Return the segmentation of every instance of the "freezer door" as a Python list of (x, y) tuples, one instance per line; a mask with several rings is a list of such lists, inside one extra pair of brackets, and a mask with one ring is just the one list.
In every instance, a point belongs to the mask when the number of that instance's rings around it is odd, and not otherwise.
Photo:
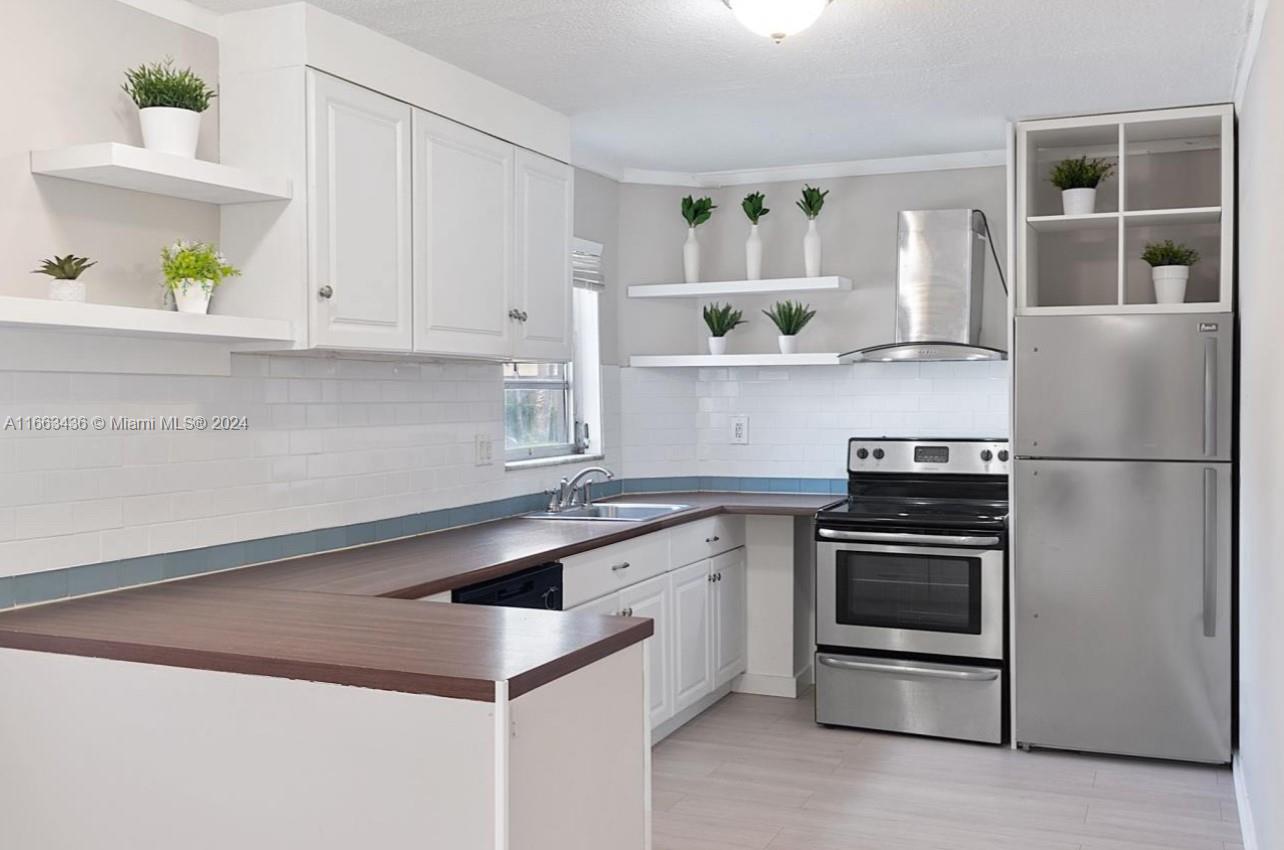
[(1230, 761), (1231, 639), (1231, 469), (1229, 464), (1017, 460), (1014, 476), (1017, 513), (1015, 532), (1015, 736), (1018, 742), (1058, 748), (1218, 763)]
[(1213, 314), (1036, 317), (1018, 317), (1016, 324), (1016, 455), (1030, 457), (1228, 461), (1232, 454), (1233, 315)]

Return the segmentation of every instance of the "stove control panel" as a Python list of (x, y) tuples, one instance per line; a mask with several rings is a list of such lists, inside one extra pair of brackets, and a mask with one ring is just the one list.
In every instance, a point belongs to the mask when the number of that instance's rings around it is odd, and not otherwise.
[(870, 472), (905, 473), (929, 472), (977, 475), (1008, 475), (1010, 456), (1008, 442), (1004, 440), (903, 440), (883, 438), (869, 439), (855, 438), (849, 441), (849, 457), (848, 470), (853, 473)]

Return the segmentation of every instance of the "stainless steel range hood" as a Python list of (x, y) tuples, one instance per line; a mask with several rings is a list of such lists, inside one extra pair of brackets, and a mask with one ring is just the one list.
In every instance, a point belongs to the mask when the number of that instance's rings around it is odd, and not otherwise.
[(839, 356), (842, 363), (1003, 360), (1007, 352), (979, 344), (988, 235), (984, 215), (976, 209), (948, 210), (908, 211), (899, 212), (897, 292), (897, 309), (894, 342), (849, 352)]

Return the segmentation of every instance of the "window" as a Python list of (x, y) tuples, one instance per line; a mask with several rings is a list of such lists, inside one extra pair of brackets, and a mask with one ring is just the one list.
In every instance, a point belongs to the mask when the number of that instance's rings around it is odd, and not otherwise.
[(572, 259), (575, 285), (573, 296), (573, 360), (568, 363), (517, 362), (504, 365), (505, 456), (508, 463), (589, 454), (597, 455), (602, 452), (600, 432), (601, 404), (599, 318), (601, 288), (601, 245), (577, 239)]

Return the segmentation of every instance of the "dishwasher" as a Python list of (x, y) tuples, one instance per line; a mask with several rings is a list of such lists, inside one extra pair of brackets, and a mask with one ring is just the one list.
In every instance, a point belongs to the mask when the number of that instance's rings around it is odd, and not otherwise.
[(453, 590), (451, 598), (452, 603), (553, 610), (562, 610), (563, 592), (563, 565), (558, 562), (551, 562), (498, 578)]

